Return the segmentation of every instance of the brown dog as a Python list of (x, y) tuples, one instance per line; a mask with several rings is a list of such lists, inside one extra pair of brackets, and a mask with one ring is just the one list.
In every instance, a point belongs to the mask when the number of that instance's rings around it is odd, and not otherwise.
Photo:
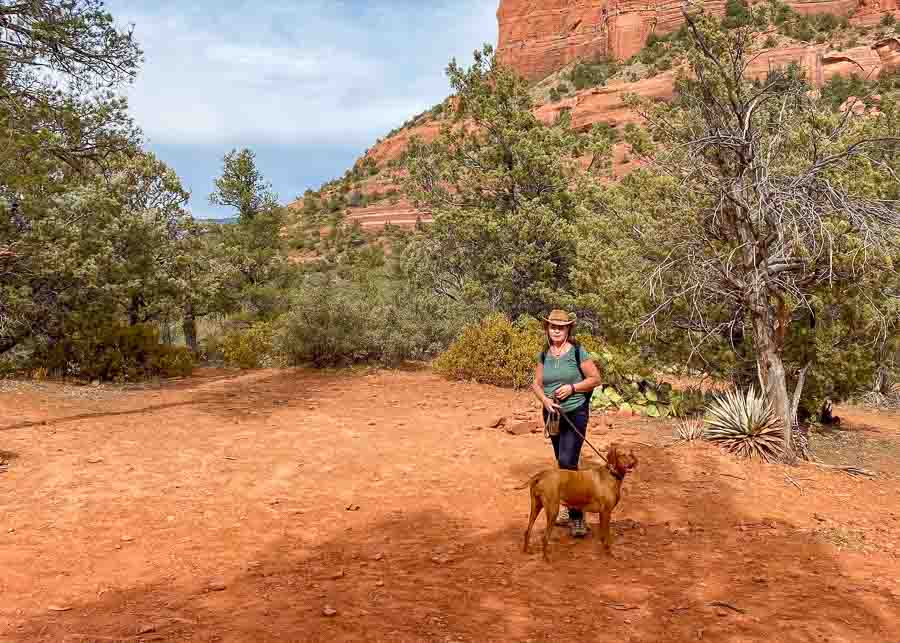
[(537, 474), (516, 490), (531, 486), (531, 511), (527, 528), (525, 532), (523, 552), (527, 553), (531, 530), (542, 509), (546, 510), (547, 526), (543, 538), (543, 558), (549, 562), (548, 551), (549, 538), (558, 514), (560, 503), (587, 512), (600, 513), (600, 535), (605, 548), (609, 552), (612, 542), (610, 527), (611, 513), (619, 502), (621, 487), (624, 476), (635, 468), (638, 462), (634, 453), (616, 442), (609, 446), (605, 465), (584, 470), (575, 471), (558, 469), (546, 470)]

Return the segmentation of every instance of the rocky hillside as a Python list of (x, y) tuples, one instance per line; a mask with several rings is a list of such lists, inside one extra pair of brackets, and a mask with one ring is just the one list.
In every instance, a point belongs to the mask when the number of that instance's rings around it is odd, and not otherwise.
[[(659, 36), (675, 32), (683, 23), (681, 12), (682, 0), (501, 0), (497, 14), (499, 27), (498, 52), (502, 61), (530, 80), (539, 80), (573, 61), (607, 59), (624, 60), (638, 53), (652, 34)], [(785, 3), (801, 15), (827, 14), (848, 18), (851, 24), (858, 26), (873, 26), (878, 24), (885, 12), (897, 12), (899, 0), (789, 0)], [(726, 0), (709, 0), (704, 4), (707, 11), (719, 16), (724, 15)]]
[[(615, 127), (638, 120), (620, 101), (627, 92), (665, 100), (674, 90), (673, 40), (683, 23), (678, 0), (500, 0), (498, 11), (498, 54), (504, 63), (535, 83), (536, 113), (544, 122), (552, 122), (563, 110), (570, 113), (574, 127), (581, 129), (601, 121)], [(805, 69), (812, 85), (822, 87), (835, 76), (857, 75), (871, 78), (900, 69), (900, 0), (816, 0), (786, 2), (792, 11), (787, 22), (762, 33), (764, 51), (753, 63), (750, 74), (763, 78), (770, 68), (796, 63)], [(396, 166), (412, 137), (433, 141), (439, 130), (442, 110), (435, 109), (418, 116), (373, 146), (361, 160), (376, 172), (353, 183), (353, 192), (367, 196), (368, 203), (348, 203), (347, 218), (370, 230), (378, 230), (388, 222), (403, 227), (412, 227), (418, 218), (429, 220), (396, 194), (398, 180)], [(630, 166), (628, 151), (623, 143), (616, 149), (614, 170), (618, 175)], [(726, 15), (726, 0), (709, 0), (705, 7), (718, 15)], [(301, 211), (302, 201), (291, 205)]]

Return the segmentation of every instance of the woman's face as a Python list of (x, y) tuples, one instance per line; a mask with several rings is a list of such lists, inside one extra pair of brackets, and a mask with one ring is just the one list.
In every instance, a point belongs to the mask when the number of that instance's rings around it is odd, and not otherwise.
[(558, 343), (564, 342), (567, 338), (568, 334), (569, 326), (565, 325), (560, 325), (548, 324), (548, 335), (551, 341), (551, 342)]

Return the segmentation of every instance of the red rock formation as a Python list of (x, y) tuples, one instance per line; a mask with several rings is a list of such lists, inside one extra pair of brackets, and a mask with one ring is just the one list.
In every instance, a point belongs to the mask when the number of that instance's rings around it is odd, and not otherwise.
[[(577, 59), (593, 60), (605, 58), (623, 59), (635, 54), (641, 49), (650, 33), (666, 34), (676, 30), (683, 22), (680, 14), (681, 0), (501, 0), (497, 13), (499, 29), (498, 54), (501, 62), (512, 67), (528, 79), (540, 79)], [(719, 15), (724, 11), (725, 0), (712, 0), (706, 4), (708, 10)]]
[(427, 143), (433, 141), (439, 133), (440, 125), (438, 121), (429, 121), (423, 124), (406, 129), (378, 143), (369, 150), (368, 155), (380, 166), (385, 162), (396, 159), (406, 150), (412, 138), (418, 138)]
[(890, 38), (876, 43), (874, 46), (875, 51), (880, 58), (883, 69), (888, 70), (892, 70), (900, 68), (900, 39), (896, 38)]
[[(501, 0), (497, 14), (499, 27), (498, 54), (500, 60), (530, 80), (541, 79), (576, 60), (625, 59), (639, 52), (651, 33), (666, 34), (677, 30), (683, 22), (680, 0)], [(829, 13), (841, 16), (850, 16), (853, 24), (876, 25), (885, 13), (899, 14), (898, 0), (835, 0), (811, 1), (793, 0), (788, 2), (797, 12), (806, 15)], [(725, 0), (709, 0), (705, 5), (708, 12), (721, 16), (724, 12)]]
[[(682, 23), (681, 0), (500, 0), (498, 11), (499, 35), (498, 56), (529, 79), (542, 78), (577, 59), (626, 58), (638, 52), (651, 33), (665, 34), (677, 30)], [(863, 76), (877, 77), (882, 71), (900, 68), (900, 39), (891, 37), (875, 43), (840, 51), (831, 50), (825, 45), (783, 47), (761, 52), (748, 69), (750, 77), (764, 77), (770, 69), (797, 62), (806, 70), (811, 83), (820, 87), (836, 74), (858, 73)], [(585, 129), (600, 121), (617, 127), (640, 120), (637, 115), (622, 104), (622, 96), (631, 92), (647, 98), (664, 100), (672, 96), (674, 71), (630, 83), (618, 81), (607, 86), (584, 90), (561, 101), (538, 106), (534, 113), (545, 122), (552, 122), (563, 111), (570, 112), (574, 128)], [(794, 0), (788, 3), (799, 13), (807, 15), (825, 13), (852, 15), (851, 22), (861, 25), (877, 25), (888, 11), (900, 16), (899, 0)], [(348, 220), (357, 221), (364, 227), (376, 229), (388, 222), (404, 227), (412, 227), (420, 214), (406, 201), (401, 199), (393, 203), (384, 199), (371, 207), (348, 209)], [(414, 136), (430, 143), (439, 134), (440, 122), (427, 121), (378, 143), (367, 154), (381, 166), (400, 157)], [(384, 193), (399, 186), (399, 178), (391, 173), (383, 172), (360, 185), (363, 194)], [(619, 177), (635, 163), (628, 158), (626, 145), (617, 145), (614, 151), (613, 171)], [(707, 0), (706, 8), (720, 15), (724, 10), (725, 0)], [(301, 200), (291, 206), (302, 207)]]

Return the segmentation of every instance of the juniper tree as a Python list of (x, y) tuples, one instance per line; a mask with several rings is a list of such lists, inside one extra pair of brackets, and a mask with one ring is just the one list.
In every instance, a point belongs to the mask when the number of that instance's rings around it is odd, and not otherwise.
[(597, 158), (594, 168), (608, 152), (609, 142), (605, 136), (578, 136), (565, 118), (551, 125), (544, 124), (532, 112), (534, 105), (526, 82), (498, 64), (492, 48), (475, 51), (473, 66), (465, 70), (452, 60), (446, 71), (455, 97), (451, 100), (452, 116), (443, 120), (438, 138), (432, 144), (412, 143), (405, 163), (410, 175), (405, 188), (415, 204), (432, 215), (434, 220), (408, 247), (408, 259), (439, 293), (455, 299), (474, 298), (487, 299), (491, 306), (513, 315), (538, 312), (568, 288), (576, 251), (573, 227), (578, 212), (577, 181), (581, 174), (576, 160), (581, 156)]
[(868, 302), (873, 310), (888, 311), (897, 296), (884, 283), (895, 283), (900, 213), (894, 196), (900, 155), (900, 121), (895, 103), (883, 100), (881, 116), (860, 116), (838, 111), (817, 97), (797, 69), (772, 70), (764, 81), (749, 78), (748, 69), (754, 58), (754, 37), (750, 25), (725, 32), (710, 17), (684, 10), (691, 38), (688, 54), (690, 74), (679, 77), (675, 100), (666, 105), (630, 99), (645, 119), (649, 137), (631, 139), (647, 167), (607, 195), (592, 227), (609, 253), (591, 288), (622, 294), (640, 284), (644, 291), (625, 305), (647, 335), (660, 332), (690, 343), (689, 349), (701, 353), (706, 345), (749, 345), (749, 356), (783, 426), (789, 460), (792, 430), (809, 360), (788, 374), (784, 361), (792, 335), (826, 309), (838, 315), (842, 296)]

